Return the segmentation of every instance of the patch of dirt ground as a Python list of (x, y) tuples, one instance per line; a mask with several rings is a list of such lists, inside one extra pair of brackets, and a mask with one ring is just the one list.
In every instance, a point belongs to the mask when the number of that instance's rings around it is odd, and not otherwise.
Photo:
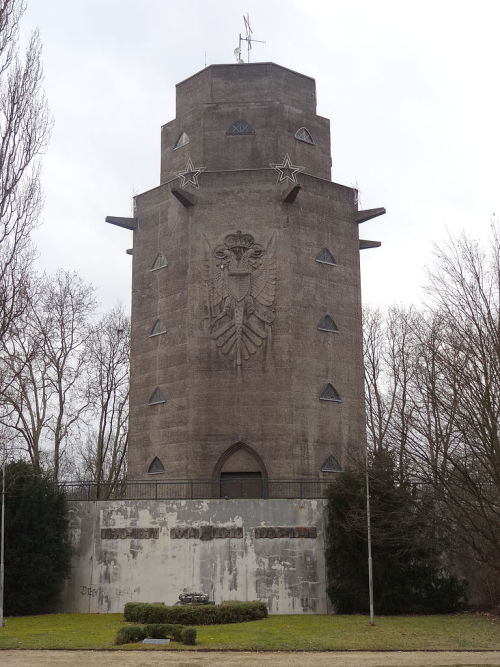
[(500, 665), (500, 651), (458, 652), (427, 652), (423, 651), (401, 652), (295, 652), (210, 652), (136, 651), (70, 651), (2, 650), (0, 654), (0, 666), (5, 667), (95, 667), (105, 665), (109, 667), (156, 667), (168, 665), (179, 667), (245, 667), (249, 666), (286, 667), (387, 667), (393, 666), (410, 667), (445, 666), (461, 666)]

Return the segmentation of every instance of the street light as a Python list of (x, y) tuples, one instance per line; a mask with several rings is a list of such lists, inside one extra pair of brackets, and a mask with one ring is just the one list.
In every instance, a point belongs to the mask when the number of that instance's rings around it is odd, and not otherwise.
[(372, 561), (371, 538), (371, 525), (370, 502), (369, 480), (368, 469), (368, 452), (366, 458), (365, 472), (366, 478), (366, 492), (367, 514), (367, 531), (368, 553), (368, 566), (369, 588), (370, 621), (370, 625), (374, 626), (374, 614), (373, 591), (373, 574)]
[(0, 539), (0, 627), (4, 627), (4, 549), (5, 527), (5, 485), (6, 471), (5, 460), (4, 458), (2, 469), (2, 509), (1, 516)]

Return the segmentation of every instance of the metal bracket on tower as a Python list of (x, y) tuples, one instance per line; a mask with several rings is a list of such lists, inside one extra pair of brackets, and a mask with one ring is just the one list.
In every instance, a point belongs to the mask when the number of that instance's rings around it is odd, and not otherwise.
[(133, 230), (137, 229), (137, 219), (135, 218), (126, 217), (106, 216), (105, 222), (124, 228), (129, 230)]
[(364, 240), (360, 239), (359, 242), (359, 249), (361, 250), (375, 248), (382, 246), (380, 241), (376, 241)]
[(187, 192), (179, 188), (177, 189), (172, 189), (171, 192), (184, 207), (188, 208), (194, 206), (194, 200), (188, 196)]
[(291, 188), (289, 192), (286, 195), (283, 200), (284, 203), (293, 204), (298, 194), (301, 189), (301, 185), (295, 185), (295, 186)]
[(355, 215), (355, 222), (362, 223), (369, 220), (374, 218), (385, 214), (387, 210), (383, 207), (378, 208), (357, 211)]

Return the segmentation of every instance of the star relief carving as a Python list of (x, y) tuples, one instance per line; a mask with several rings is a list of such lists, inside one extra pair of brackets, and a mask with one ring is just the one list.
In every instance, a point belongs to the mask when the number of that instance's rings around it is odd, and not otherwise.
[(289, 154), (286, 153), (281, 164), (269, 164), (278, 174), (277, 184), (287, 180), (291, 181), (293, 183), (297, 183), (297, 174), (305, 169), (303, 167), (292, 165)]
[(191, 184), (198, 188), (199, 188), (198, 178), (199, 174), (203, 172), (207, 167), (194, 167), (190, 157), (187, 161), (185, 169), (182, 171), (176, 172), (181, 179), (181, 187), (185, 187), (186, 185)]

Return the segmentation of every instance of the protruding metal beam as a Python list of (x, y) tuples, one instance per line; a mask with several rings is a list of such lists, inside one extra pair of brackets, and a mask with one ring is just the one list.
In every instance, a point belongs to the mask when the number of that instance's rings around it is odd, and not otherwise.
[(301, 189), (301, 185), (295, 185), (295, 186), (291, 188), (291, 189), (284, 198), (283, 201), (285, 203), (292, 204), (295, 200), (298, 194)]
[(105, 222), (124, 228), (130, 230), (135, 230), (137, 227), (137, 219), (135, 218), (124, 217), (106, 216)]
[(133, 255), (133, 248), (128, 248), (130, 249), (126, 249), (126, 254), (129, 255)]
[(374, 218), (385, 214), (387, 210), (383, 207), (376, 208), (363, 210), (358, 211), (355, 216), (355, 221), (359, 224)]
[(172, 189), (172, 193), (184, 207), (188, 208), (194, 206), (194, 201), (189, 197), (187, 192), (179, 188), (180, 189)]
[(376, 241), (364, 240), (360, 239), (359, 242), (359, 249), (361, 250), (380, 247), (381, 246), (381, 242), (380, 241)]

